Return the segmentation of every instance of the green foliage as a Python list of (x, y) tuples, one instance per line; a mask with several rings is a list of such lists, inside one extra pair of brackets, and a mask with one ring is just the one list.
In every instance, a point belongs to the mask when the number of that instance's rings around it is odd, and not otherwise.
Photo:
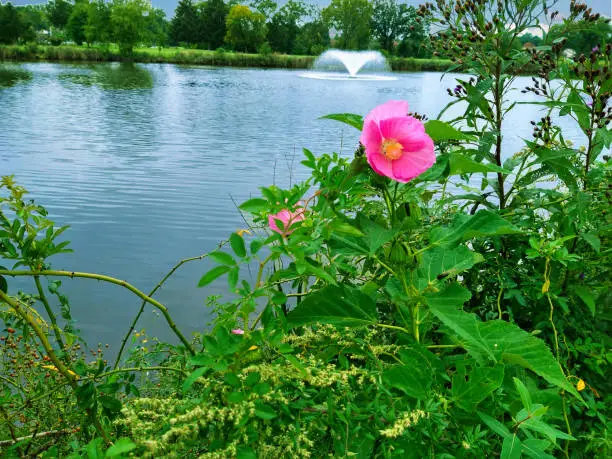
[(230, 10), (226, 19), (226, 29), (225, 42), (238, 51), (252, 52), (257, 50), (259, 46), (264, 43), (267, 31), (265, 21), (265, 17), (263, 14), (251, 11), (248, 6), (240, 5), (235, 5)]
[(147, 26), (148, 18), (151, 9), (149, 3), (145, 0), (113, 0), (111, 8), (111, 24), (112, 36), (115, 42), (119, 45), (121, 53), (125, 55), (131, 55), (135, 46), (145, 40), (147, 33)]
[[(423, 126), (436, 145), (436, 165), (407, 183), (396, 183), (373, 172), (361, 145), (350, 159), (335, 153), (317, 155), (305, 149), (302, 164), (311, 171), (309, 179), (286, 190), (272, 185), (239, 206), (250, 228), (234, 233), (212, 253), (182, 261), (147, 295), (124, 281), (99, 274), (52, 270), (48, 258), (69, 249), (44, 209), (26, 198), (26, 191), (7, 176), (0, 184), (0, 257), (7, 266), (0, 267), (0, 317), (5, 324), (0, 349), (1, 376), (8, 389), (0, 395), (1, 415), (10, 422), (0, 424), (0, 440), (16, 457), (40, 450), (51, 456), (134, 457), (478, 457), (609, 457), (609, 304), (611, 299), (610, 218), (610, 47), (601, 47), (574, 61), (561, 56), (561, 41), (530, 52), (518, 47), (519, 37), (544, 11), (540, 0), (468, 3), (455, 9), (456, 1), (442, 0), (418, 10), (424, 21), (438, 22), (436, 46), (473, 75), (471, 79), (458, 74), (450, 105)], [(96, 347), (88, 355), (73, 326), (70, 306), (57, 277), (83, 277), (122, 286), (160, 311), (180, 345), (150, 341), (132, 322), (124, 341), (129, 351), (111, 367)], [(201, 288), (227, 280), (228, 295), (208, 299), (216, 317), (208, 330), (187, 340), (173, 322), (166, 307), (151, 297), (181, 264), (205, 257), (215, 264), (198, 282)], [(515, 73), (528, 64), (538, 69), (527, 91), (546, 115), (533, 122), (534, 134), (519, 151), (508, 151), (502, 138), (516, 103)], [(569, 143), (556, 123), (561, 116), (579, 128), (583, 136)], [(324, 116), (362, 130), (363, 114), (344, 114)], [(243, 17), (264, 16), (237, 4), (228, 15), (228, 24)], [(571, 20), (598, 22), (573, 2)], [(17, 276), (33, 280), (31, 287), (13, 282)], [(269, 227), (269, 216), (276, 216), (278, 231)], [(33, 436), (50, 430), (58, 437)], [(209, 53), (219, 59), (231, 52)], [(452, 106), (453, 119), (444, 118)]]
[(0, 5), (0, 43), (10, 44), (15, 42), (22, 36), (24, 25), (18, 11), (10, 2), (5, 5)]
[(334, 38), (336, 46), (343, 49), (351, 49), (355, 50), (367, 49), (370, 38), (370, 24), (373, 12), (372, 5), (366, 0), (332, 0), (329, 6), (322, 10), (322, 17), (329, 27), (335, 29), (339, 35)]

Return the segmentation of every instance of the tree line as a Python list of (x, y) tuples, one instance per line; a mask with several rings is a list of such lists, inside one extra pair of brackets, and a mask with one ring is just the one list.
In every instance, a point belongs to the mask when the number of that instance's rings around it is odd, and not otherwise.
[(214, 0), (201, 1), (181, 0), (169, 21), (162, 10), (153, 7), (145, 0), (50, 0), (47, 4), (16, 7), (9, 3), (0, 6), (0, 43), (24, 43), (37, 41), (55, 45), (72, 42), (81, 45), (116, 43), (127, 54), (136, 46), (179, 46), (212, 50), (221, 48), (234, 51), (267, 53), (274, 52), (290, 54), (315, 55), (332, 46), (344, 49), (382, 49), (388, 53), (402, 56), (429, 57), (428, 26), (417, 21), (416, 9), (394, 0), (332, 0), (328, 7), (321, 9), (302, 0), (290, 0), (281, 6), (272, 0), (254, 0), (240, 4), (234, 1)]
[[(302, 0), (290, 0), (280, 7), (274, 0), (252, 0), (242, 5), (233, 0), (180, 1), (172, 18), (168, 20), (161, 9), (153, 8), (147, 0), (50, 0), (47, 4), (16, 7), (9, 3), (0, 6), (0, 43), (31, 42), (38, 41), (57, 45), (67, 42), (90, 45), (116, 43), (124, 54), (130, 54), (135, 46), (180, 46), (203, 49), (224, 49), (246, 52), (316, 55), (330, 47), (345, 49), (379, 49), (390, 55), (405, 57), (428, 57), (432, 55), (429, 39), (429, 24), (418, 17), (416, 9), (397, 0), (332, 0), (328, 6), (321, 9)], [(577, 29), (566, 45), (578, 52), (588, 52), (598, 42), (609, 41), (610, 31), (608, 27), (595, 30), (591, 28)], [(526, 34), (516, 46), (537, 46), (541, 38)], [(548, 32), (555, 34), (555, 26)]]

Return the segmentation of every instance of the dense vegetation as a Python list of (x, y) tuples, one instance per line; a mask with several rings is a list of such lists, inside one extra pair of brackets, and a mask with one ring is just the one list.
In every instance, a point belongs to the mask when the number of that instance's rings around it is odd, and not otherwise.
[[(398, 0), (331, 0), (329, 5), (321, 10), (303, 0), (290, 0), (280, 6), (272, 0), (254, 0), (242, 4), (220, 0), (210, 0), (198, 3), (191, 0), (180, 0), (173, 17), (169, 22), (162, 10), (154, 8), (146, 0), (115, 0), (108, 2), (101, 0), (51, 0), (45, 5), (15, 7), (10, 3), (0, 6), (0, 44), (37, 42), (41, 44), (58, 45), (69, 42), (87, 46), (116, 44), (124, 55), (130, 55), (135, 46), (167, 47), (176, 46), (213, 50), (221, 48), (234, 51), (265, 54), (274, 53), (305, 55), (317, 55), (329, 47), (348, 49), (381, 49), (390, 56), (430, 58), (433, 50), (428, 35), (431, 20), (417, 16), (416, 8), (402, 3)], [(580, 53), (586, 53), (598, 43), (609, 41), (611, 28), (605, 23), (594, 26), (578, 20), (571, 30), (561, 24), (554, 24), (549, 35), (559, 38), (568, 33), (566, 46)], [(539, 45), (543, 39), (530, 33), (526, 33), (513, 43), (516, 48)]]
[[(310, 179), (287, 190), (270, 185), (240, 206), (249, 227), (230, 235), (214, 252), (181, 261), (147, 294), (124, 281), (105, 275), (54, 269), (49, 258), (68, 249), (66, 227), (58, 227), (9, 175), (0, 182), (0, 278), (0, 314), (5, 328), (0, 340), (0, 377), (4, 386), (0, 401), (0, 447), (4, 456), (83, 457), (393, 457), (610, 458), (610, 338), (612, 194), (611, 135), (612, 45), (602, 43), (573, 60), (562, 56), (563, 41), (544, 42), (538, 49), (516, 49), (517, 38), (544, 14), (554, 14), (542, 0), (440, 0), (419, 9), (419, 16), (442, 27), (431, 44), (471, 70), (449, 90), (455, 116), (429, 120), (395, 100), (376, 108), (367, 116), (340, 114), (328, 116), (363, 131), (353, 159), (305, 151), (303, 165), (312, 171)], [(88, 345), (77, 333), (68, 298), (62, 293), (62, 282), (91, 282), (95, 280), (130, 290), (142, 306), (127, 329), (118, 354), (108, 361), (104, 346)], [(228, 296), (208, 299), (215, 321), (195, 336), (185, 336), (155, 294), (178, 268), (206, 257), (217, 263), (198, 283), (203, 289), (217, 279), (227, 279)], [(506, 149), (507, 118), (518, 102), (534, 104), (533, 134), (518, 151)], [(172, 343), (158, 342), (138, 328), (138, 319), (147, 304), (157, 310), (177, 339)], [(575, 1), (565, 27), (586, 23), (598, 27), (602, 20)], [(577, 145), (568, 141), (556, 123), (560, 116), (575, 124), (582, 135)], [(518, 68), (532, 64), (538, 70), (528, 87), (516, 88)], [(31, 290), (14, 285), (16, 277), (31, 280)]]

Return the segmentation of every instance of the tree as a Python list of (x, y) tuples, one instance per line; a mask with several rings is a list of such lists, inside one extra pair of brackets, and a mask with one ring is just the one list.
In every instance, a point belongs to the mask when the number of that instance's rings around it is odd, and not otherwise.
[(235, 5), (230, 10), (226, 19), (226, 32), (225, 41), (234, 49), (247, 52), (255, 52), (261, 44), (265, 41), (267, 29), (266, 30), (265, 18), (263, 14), (251, 11), (249, 7), (244, 5)]
[(373, 5), (373, 11), (371, 27), (373, 36), (378, 40), (381, 48), (391, 53), (394, 49), (396, 42), (398, 42), (408, 33), (410, 25), (414, 24), (416, 16), (414, 8), (412, 8), (412, 15), (410, 10), (405, 4), (401, 4), (396, 0), (374, 0)]
[(46, 12), (46, 8), (41, 5), (28, 5), (19, 8), (18, 10), (21, 17), (22, 22), (34, 32), (39, 32), (48, 29), (50, 24)]
[(281, 7), (273, 16), (268, 26), (268, 40), (273, 50), (285, 53), (291, 53), (294, 47), (296, 38), (300, 30), (299, 23), (304, 16), (308, 14), (309, 10), (308, 6), (302, 0), (289, 0), (286, 4)]
[(147, 0), (113, 0), (111, 8), (111, 27), (113, 40), (119, 45), (120, 51), (123, 55), (131, 55), (135, 46), (145, 40), (147, 35), (147, 25), (148, 19), (151, 9)]
[(322, 11), (322, 16), (329, 26), (339, 34), (336, 39), (338, 47), (345, 49), (364, 49), (368, 47), (370, 36), (370, 26), (372, 15), (372, 7), (368, 0), (332, 0), (329, 6)]
[(17, 10), (11, 3), (7, 3), (3, 7), (0, 3), (0, 43), (10, 44), (16, 42), (20, 37), (23, 31), (24, 26)]
[(192, 0), (181, 0), (177, 6), (174, 17), (171, 21), (170, 26), (170, 38), (173, 44), (186, 43), (198, 43), (199, 25), (199, 20), (198, 9)]
[(49, 21), (51, 25), (59, 29), (64, 29), (67, 24), (73, 8), (72, 4), (65, 0), (49, 0), (46, 6), (47, 14)]
[(418, 57), (420, 58), (431, 57), (432, 53), (430, 36), (429, 31), (429, 21), (425, 19), (417, 22), (417, 13), (415, 8), (411, 6), (407, 8), (408, 26), (400, 43), (397, 49), (397, 54), (403, 57)]
[(228, 7), (223, 0), (208, 0), (203, 6), (201, 12), (206, 41), (210, 49), (217, 49), (223, 45), (226, 32), (226, 20), (228, 13)]
[(596, 47), (601, 47), (612, 40), (612, 26), (608, 23), (601, 21), (595, 23), (591, 23), (584, 21), (568, 24), (555, 24), (549, 31), (546, 38), (549, 45), (556, 39), (563, 37), (567, 38), (564, 44), (564, 48), (573, 50), (578, 54), (590, 54), (592, 49)]
[(155, 7), (150, 12), (146, 26), (147, 30), (147, 41), (151, 42), (151, 44), (160, 48), (166, 45), (168, 41), (168, 22), (166, 19), (166, 15), (164, 11)]
[(89, 9), (89, 4), (88, 0), (80, 0), (74, 4), (74, 7), (65, 28), (68, 35), (77, 45), (81, 45), (84, 42), (91, 43), (86, 36), (86, 27), (88, 23)]
[(267, 22), (270, 19), (277, 8), (277, 3), (272, 0), (252, 0), (249, 5), (251, 7), (257, 12), (261, 13), (265, 18)]
[(330, 43), (329, 29), (326, 23), (319, 19), (316, 19), (315, 21), (304, 24), (300, 29), (295, 41), (293, 52), (294, 54), (309, 55), (316, 55), (320, 54), (329, 47)]

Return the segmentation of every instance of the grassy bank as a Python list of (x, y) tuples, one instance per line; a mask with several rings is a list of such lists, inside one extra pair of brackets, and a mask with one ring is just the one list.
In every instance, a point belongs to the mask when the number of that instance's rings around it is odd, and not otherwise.
[[(304, 56), (273, 54), (268, 55), (173, 48), (156, 49), (150, 48), (139, 48), (134, 51), (131, 61), (150, 63), (168, 63), (236, 67), (280, 68), (297, 69), (310, 68), (317, 56)], [(115, 47), (58, 46), (31, 45), (0, 45), (0, 60), (35, 61), (105, 62), (126, 60)], [(392, 58), (390, 62), (392, 69), (398, 71), (444, 71), (449, 67), (450, 61), (435, 59)]]

